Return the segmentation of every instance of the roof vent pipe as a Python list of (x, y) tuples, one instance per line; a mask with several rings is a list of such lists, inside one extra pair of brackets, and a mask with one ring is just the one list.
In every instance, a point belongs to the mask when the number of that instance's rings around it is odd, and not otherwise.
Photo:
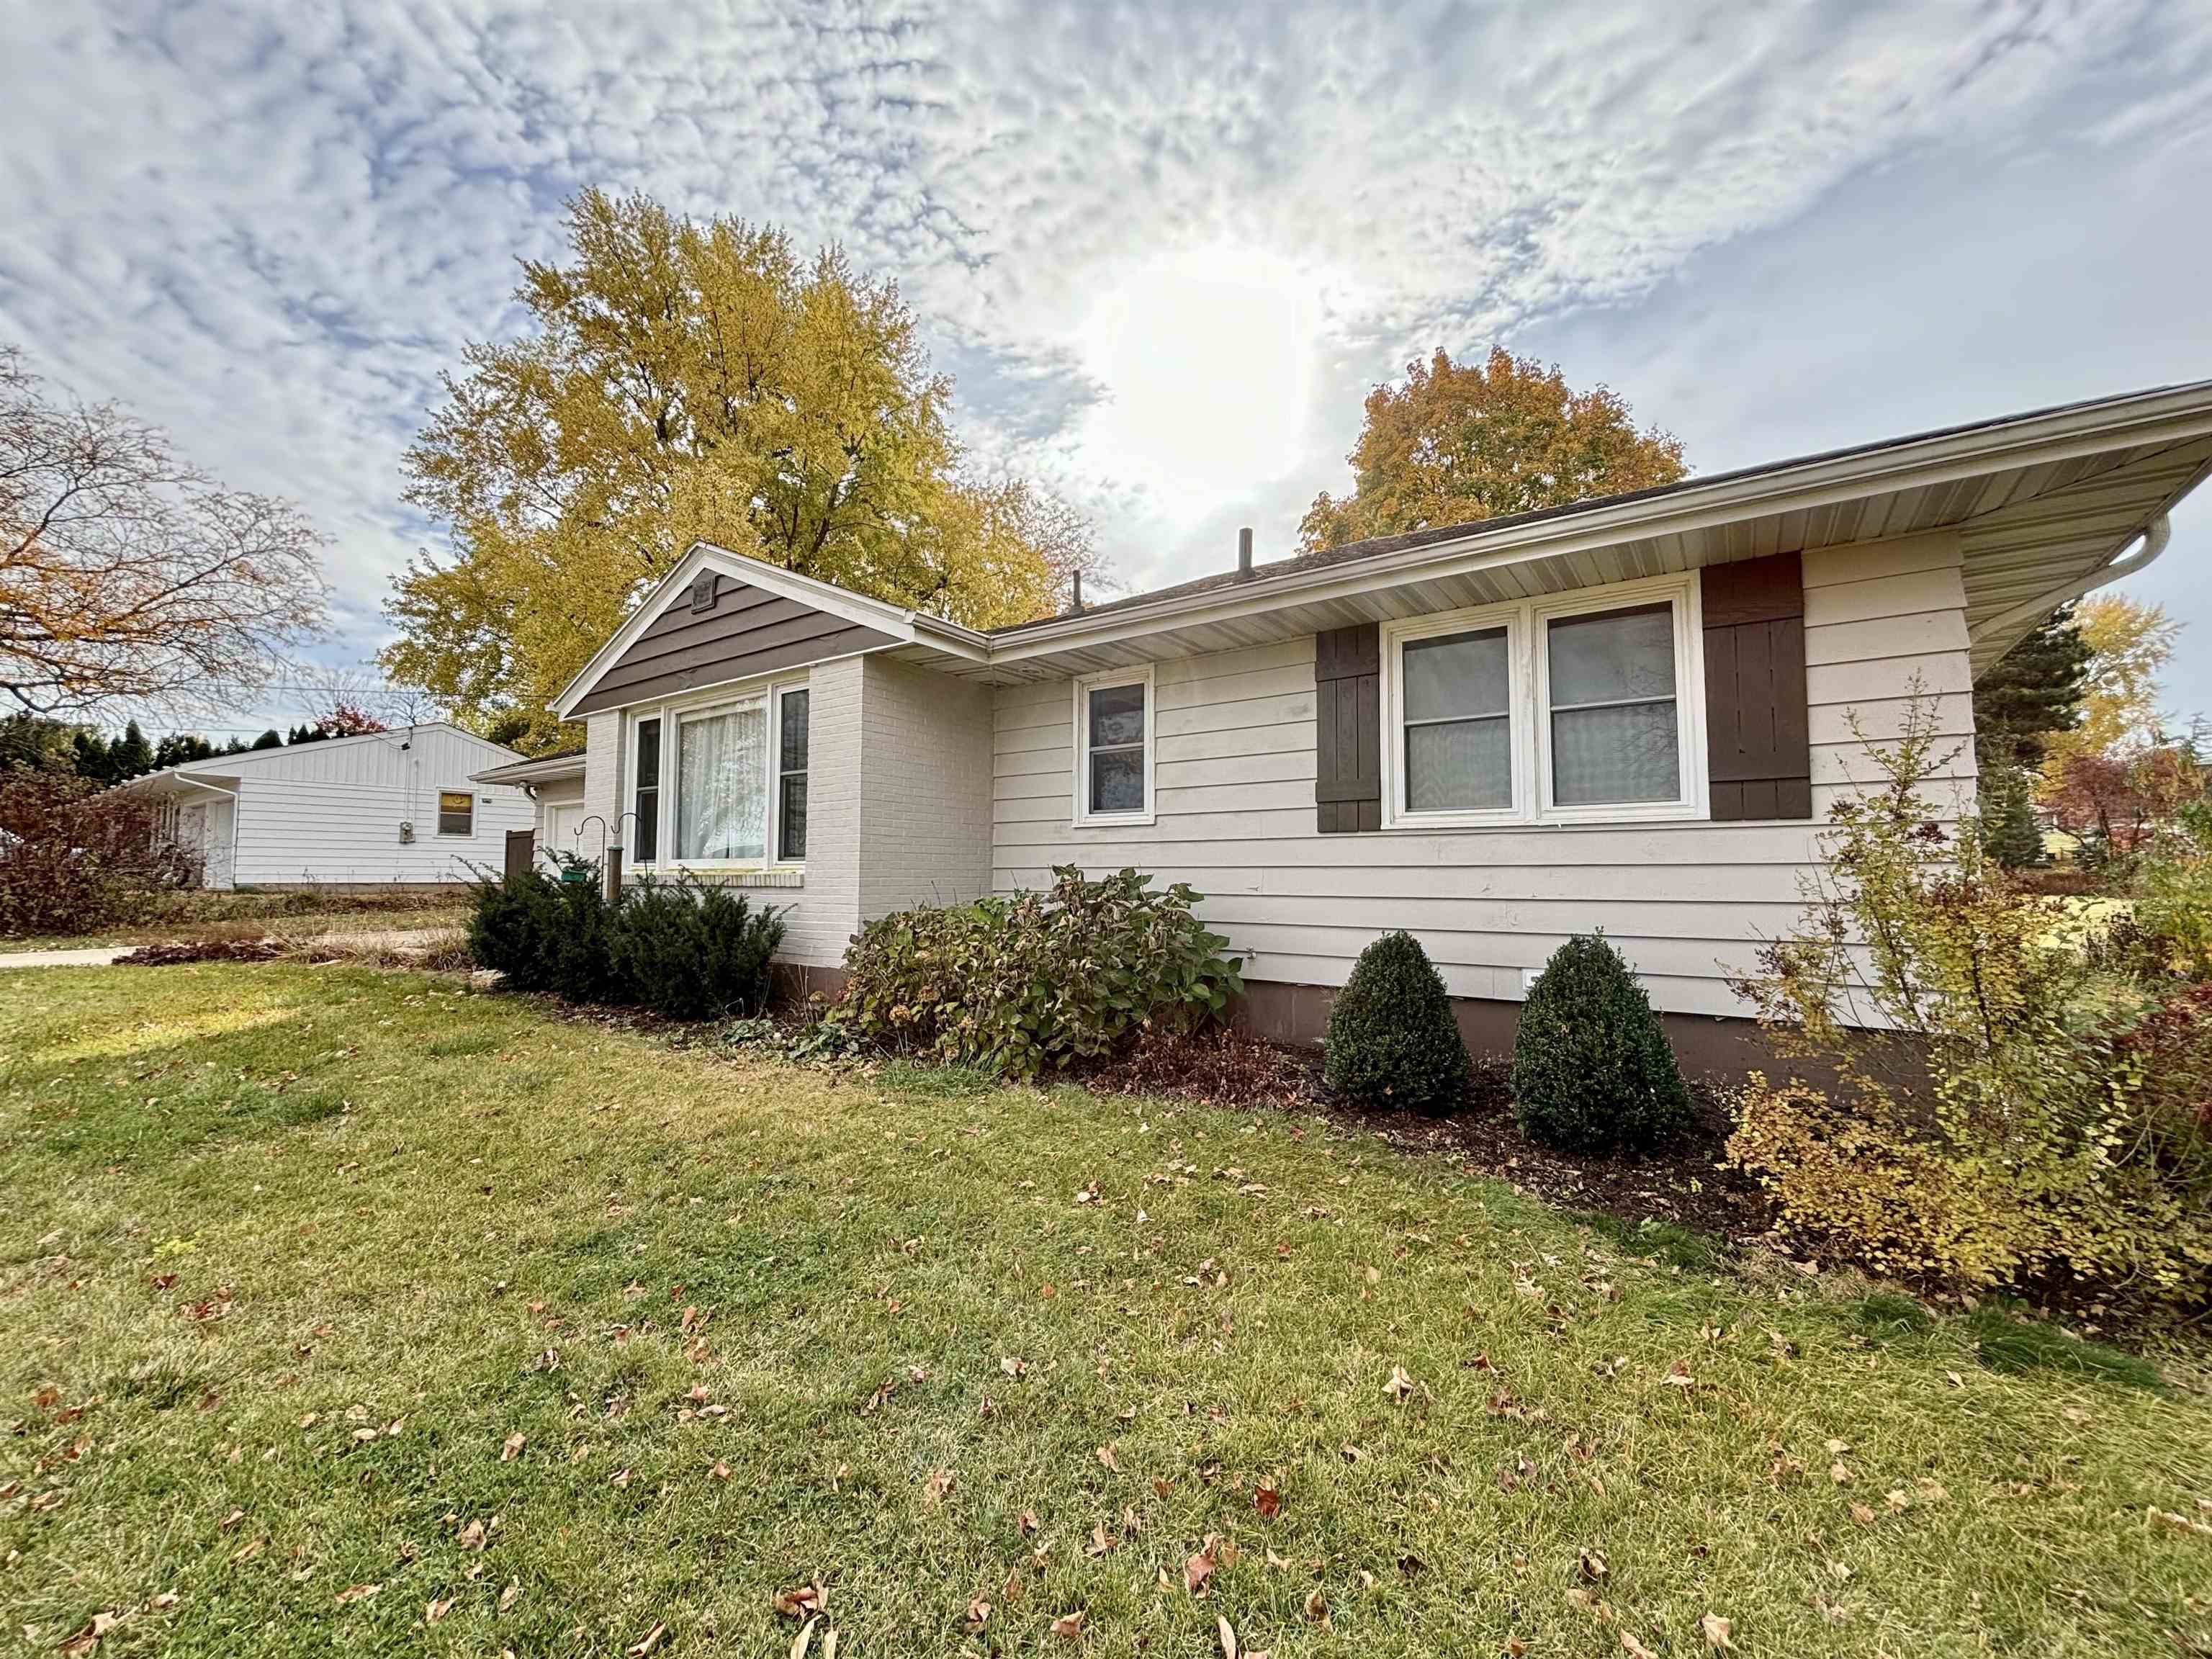
[(1069, 615), (1081, 614), (1084, 608), (1082, 597), (1081, 574), (1079, 568), (1072, 572), (1072, 596)]
[(1238, 535), (1238, 575), (1240, 580), (1250, 578), (1253, 573), (1253, 556), (1254, 532), (1250, 526), (1240, 528)]

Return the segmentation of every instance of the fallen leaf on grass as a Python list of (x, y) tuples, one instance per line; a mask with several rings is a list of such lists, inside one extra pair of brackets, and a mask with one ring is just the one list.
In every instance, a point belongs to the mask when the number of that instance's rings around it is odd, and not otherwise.
[(103, 1638), (118, 1626), (125, 1615), (119, 1611), (95, 1612), (88, 1624), (61, 1644), (60, 1652), (69, 1659), (76, 1659), (94, 1650)]
[(504, 1612), (509, 1610), (520, 1595), (522, 1588), (518, 1578), (510, 1581), (501, 1592), (497, 1601), (498, 1611)]
[(1603, 1552), (1595, 1548), (1583, 1548), (1578, 1553), (1578, 1569), (1583, 1577), (1593, 1583), (1601, 1580), (1607, 1575), (1608, 1565)]
[(1255, 1489), (1254, 1497), (1255, 1507), (1262, 1518), (1272, 1520), (1279, 1514), (1281, 1507), (1281, 1493), (1272, 1480), (1261, 1482)]
[(1119, 1473), (1115, 1447), (1110, 1443), (1096, 1448), (1095, 1455), (1099, 1463), (1109, 1471)]
[(1210, 1579), (1218, 1566), (1221, 1541), (1217, 1534), (1207, 1534), (1200, 1549), (1188, 1558), (1184, 1565), (1183, 1576), (1186, 1589), (1194, 1595), (1204, 1594)]
[(503, 1462), (512, 1462), (521, 1453), (526, 1443), (526, 1438), (521, 1432), (516, 1431), (507, 1436), (503, 1443), (500, 1461)]
[(234, 1508), (219, 1524), (219, 1531), (228, 1532), (234, 1528), (245, 1517), (245, 1511), (240, 1508)]
[(642, 1638), (626, 1650), (628, 1659), (645, 1659), (665, 1638), (667, 1627), (665, 1622), (656, 1621)]
[(434, 1625), (448, 1613), (455, 1603), (455, 1597), (431, 1600), (425, 1607), (424, 1620), (425, 1625)]
[(253, 1559), (260, 1553), (269, 1541), (265, 1535), (258, 1535), (235, 1551), (230, 1559), (233, 1564), (241, 1564)]
[(987, 1625), (994, 1605), (981, 1595), (971, 1599), (967, 1609), (965, 1627), (969, 1634), (981, 1633)]
[(458, 1540), (463, 1550), (480, 1552), (487, 1547), (485, 1523), (480, 1517), (470, 1521), (462, 1529)]
[(1699, 1622), (1700, 1633), (1708, 1645), (1717, 1650), (1727, 1650), (1731, 1648), (1732, 1620), (1709, 1612), (1703, 1615)]
[(926, 1501), (934, 1504), (940, 1503), (953, 1488), (957, 1477), (952, 1470), (940, 1469), (932, 1474), (925, 1484), (924, 1495)]
[(1018, 1530), (1024, 1537), (1035, 1534), (1040, 1523), (1035, 1510), (1024, 1510), (1017, 1517)]
[(1394, 1365), (1389, 1378), (1383, 1386), (1383, 1391), (1401, 1405), (1416, 1391), (1419, 1384), (1401, 1367)]
[(381, 1589), (381, 1583), (357, 1583), (338, 1592), (336, 1596), (336, 1603), (342, 1606), (373, 1597)]
[(772, 1598), (775, 1611), (787, 1617), (801, 1618), (824, 1611), (826, 1607), (826, 1589), (817, 1582), (780, 1591)]
[(1620, 1633), (1621, 1646), (1633, 1659), (1659, 1659), (1654, 1651), (1629, 1632), (1623, 1630)]
[(1308, 1621), (1327, 1627), (1330, 1623), (1328, 1609), (1322, 1590), (1317, 1587), (1310, 1590), (1304, 1603), (1303, 1613)]
[(1103, 1521), (1094, 1526), (1091, 1540), (1085, 1549), (1086, 1556), (1095, 1559), (1110, 1553), (1115, 1545), (1115, 1540)]
[(1057, 1638), (1073, 1638), (1081, 1637), (1086, 1614), (1085, 1610), (1079, 1609), (1054, 1620), (1049, 1627), (1050, 1633)]
[(711, 1479), (720, 1480), (726, 1480), (731, 1479), (732, 1472), (726, 1461), (718, 1458), (708, 1472)]

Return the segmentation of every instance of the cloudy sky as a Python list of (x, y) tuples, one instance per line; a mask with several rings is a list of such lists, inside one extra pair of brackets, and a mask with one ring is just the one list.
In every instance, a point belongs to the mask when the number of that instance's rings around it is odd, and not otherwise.
[[(0, 329), (56, 384), (129, 402), (228, 481), (298, 498), (330, 536), (339, 633), (324, 654), (340, 671), (375, 649), (388, 577), (434, 533), (399, 502), (398, 457), (465, 343), (514, 329), (514, 259), (557, 252), (562, 200), (585, 185), (647, 191), (679, 209), (769, 220), (900, 280), (958, 395), (962, 434), (980, 458), (1045, 480), (1088, 511), (1124, 582), (1142, 587), (1230, 562), (1237, 524), (1255, 525), (1263, 558), (1285, 553), (1314, 494), (1342, 488), (1364, 389), (1435, 345), (1473, 354), (1493, 339), (1559, 362), (1576, 383), (1605, 380), (1679, 436), (1702, 471), (2122, 389), (2212, 376), (2212, 3), (2205, 0), (1843, 0), (1828, 4), (998, 5), (976, 2), (512, 5), (505, 1), (0, 0), (7, 64), (0, 126)], [(2136, 587), (2194, 623), (2171, 689), (2177, 708), (2212, 708), (2212, 502), (2179, 514), (2174, 548)]]

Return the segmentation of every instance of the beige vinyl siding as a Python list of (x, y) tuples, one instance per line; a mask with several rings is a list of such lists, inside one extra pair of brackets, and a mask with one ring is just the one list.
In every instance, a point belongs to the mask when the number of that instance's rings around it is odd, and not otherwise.
[(1870, 738), (1893, 736), (1916, 672), (1959, 754), (1946, 769), (1936, 807), (1948, 818), (1972, 804), (1971, 707), (1957, 538), (1948, 533), (1899, 543), (1808, 552), (1806, 625), (1815, 822), (1538, 826), (1320, 836), (1315, 828), (1315, 646), (1311, 637), (1158, 663), (1155, 669), (1156, 821), (1152, 825), (1072, 828), (1073, 698), (1067, 681), (1000, 689), (994, 714), (994, 885), (1002, 892), (1046, 883), (1054, 863), (1077, 863), (1093, 873), (1131, 864), (1204, 892), (1203, 915), (1250, 957), (1248, 978), (1340, 985), (1360, 949), (1381, 932), (1403, 927), (1421, 939), (1455, 995), (1519, 999), (1523, 976), (1570, 935), (1601, 927), (1630, 957), (1660, 1007), (1691, 1013), (1742, 1013), (1726, 979), (1750, 966), (1758, 942), (1791, 926), (1815, 860), (1820, 816), (1870, 769), (1848, 718), (1856, 708)]

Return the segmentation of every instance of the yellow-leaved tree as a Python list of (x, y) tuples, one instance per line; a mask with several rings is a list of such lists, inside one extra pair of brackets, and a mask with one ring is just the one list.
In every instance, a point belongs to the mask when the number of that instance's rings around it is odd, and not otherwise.
[(692, 222), (641, 196), (617, 198), (592, 189), (570, 203), (568, 263), (526, 263), (516, 297), (534, 326), (514, 342), (475, 344), (407, 456), (408, 498), (446, 529), (451, 555), (419, 556), (397, 580), (386, 609), (398, 634), (380, 660), (393, 680), (425, 689), (465, 720), (532, 750), (556, 741), (559, 724), (545, 706), (695, 539), (975, 627), (1000, 625), (1050, 613), (1073, 573), (1094, 561), (1087, 526), (1064, 505), (1022, 481), (972, 477), (949, 424), (950, 381), (932, 371), (896, 284), (857, 274), (834, 248), (802, 261), (782, 231), (729, 217)]
[(1470, 522), (1674, 482), (1686, 473), (1680, 441), (1655, 427), (1638, 429), (1625, 402), (1603, 385), (1582, 393), (1571, 390), (1557, 368), (1493, 347), (1484, 363), (1455, 364), (1440, 348), (1429, 363), (1409, 362), (1404, 386), (1377, 385), (1366, 399), (1364, 428), (1347, 459), (1355, 471), (1355, 489), (1345, 498), (1320, 495), (1300, 523), (1301, 545), (1310, 552), (1374, 537)]
[(2166, 739), (2159, 703), (2160, 674), (2172, 656), (2181, 624), (2168, 617), (2162, 606), (2111, 592), (2093, 594), (2075, 606), (2072, 619), (2088, 650), (2079, 724), (2053, 735), (2046, 742), (2043, 769), (2046, 780), (2057, 781), (2073, 756), (2123, 756), (2156, 746)]

